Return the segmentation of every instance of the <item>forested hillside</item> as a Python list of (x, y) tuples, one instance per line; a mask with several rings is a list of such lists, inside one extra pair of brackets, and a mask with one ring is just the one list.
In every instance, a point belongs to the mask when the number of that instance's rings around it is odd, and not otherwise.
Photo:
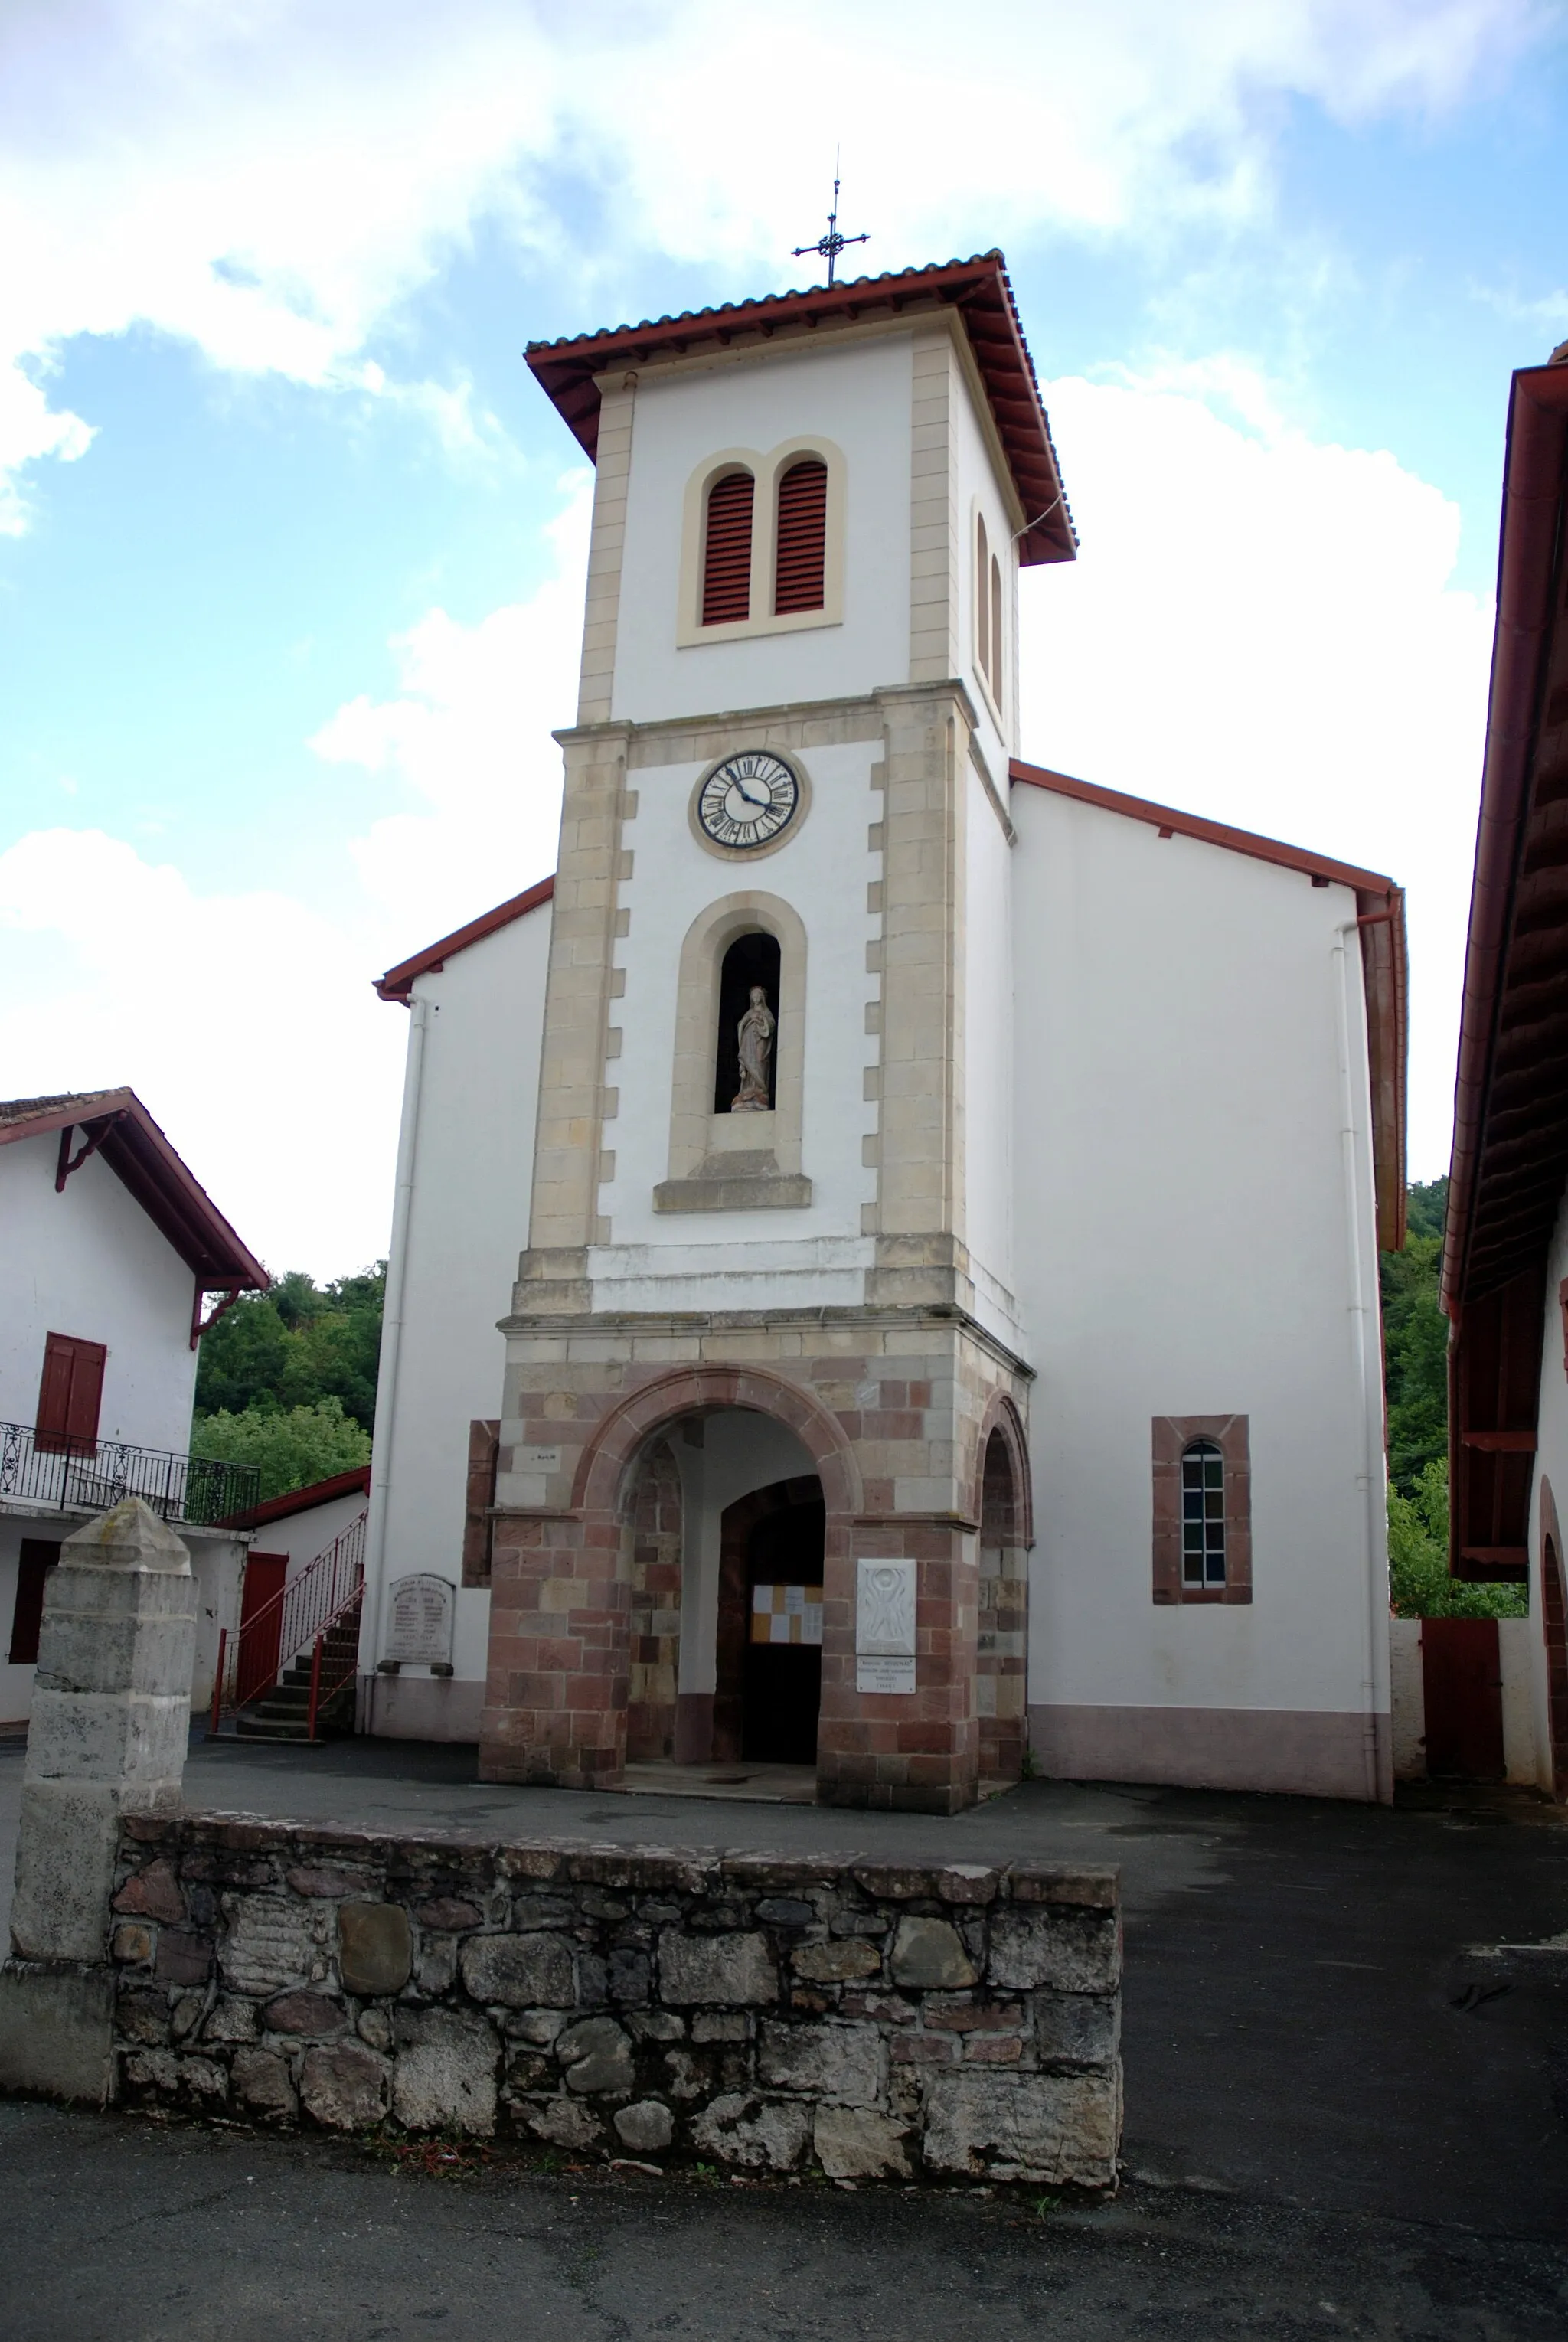
[(245, 1297), (202, 1338), (192, 1452), (260, 1466), (263, 1497), (282, 1494), (369, 1461), (374, 1426), (385, 1272), (385, 1262), (320, 1287), (304, 1272), (288, 1272), (265, 1294)]

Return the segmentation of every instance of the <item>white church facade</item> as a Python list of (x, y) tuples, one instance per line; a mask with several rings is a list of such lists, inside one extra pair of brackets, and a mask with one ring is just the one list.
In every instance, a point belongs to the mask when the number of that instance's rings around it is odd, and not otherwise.
[[(569, 730), (557, 872), (380, 980), (412, 1015), (371, 1506), (361, 1666), (369, 1729), (478, 1741), (484, 1778), (608, 1787), (630, 1760), (814, 1762), (822, 1801), (952, 1811), (1032, 1763), (1044, 1773), (1384, 1797), (1391, 1779), (1377, 1246), (1403, 1236), (1403, 898), (1389, 879), (1023, 763), (1017, 732), (1017, 570), (1075, 551), (1056, 458), (1001, 257), (992, 255), (533, 347), (528, 363), (597, 469), (577, 724)], [(450, 1586), (445, 1654), (398, 1642), (401, 1592), (418, 1577)]]

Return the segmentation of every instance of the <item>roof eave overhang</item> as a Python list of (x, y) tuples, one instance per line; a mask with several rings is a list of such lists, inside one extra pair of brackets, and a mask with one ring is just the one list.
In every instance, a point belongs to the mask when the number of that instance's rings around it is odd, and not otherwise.
[[(1500, 536), (1496, 619), (1464, 976), (1454, 1104), (1454, 1127), (1441, 1288), (1444, 1308), (1457, 1319), (1474, 1286), (1491, 1291), (1521, 1266), (1488, 1246), (1483, 1262), (1475, 1243), (1493, 1107), (1498, 1043), (1509, 1011), (1509, 960), (1523, 850), (1532, 809), (1543, 692), (1557, 625), (1568, 459), (1568, 365), (1555, 364), (1515, 372), (1511, 387)], [(1561, 1069), (1545, 1061), (1541, 1069), (1542, 1094), (1563, 1086)], [(1568, 944), (1567, 906), (1561, 928)]]
[(383, 1001), (409, 1006), (414, 984), (421, 976), (441, 972), (446, 960), (552, 900), (554, 889), (554, 873), (415, 954), (371, 982)]
[(0, 1145), (78, 1127), (98, 1137), (103, 1160), (206, 1290), (265, 1290), (272, 1281), (265, 1266), (248, 1251), (132, 1089), (81, 1096), (0, 1128)]
[(748, 301), (681, 316), (616, 328), (568, 341), (528, 345), (526, 362), (587, 455), (596, 458), (601, 375), (617, 366), (638, 367), (659, 358), (764, 345), (784, 330), (809, 332), (821, 326), (916, 312), (921, 306), (953, 306), (963, 318), (1025, 521), (1017, 549), (1024, 566), (1074, 559), (1076, 539), (1047, 419), (1001, 254), (991, 253), (965, 261)]

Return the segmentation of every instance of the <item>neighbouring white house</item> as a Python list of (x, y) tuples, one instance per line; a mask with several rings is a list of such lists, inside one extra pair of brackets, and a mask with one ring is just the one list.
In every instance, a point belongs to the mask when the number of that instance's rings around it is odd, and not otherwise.
[(0, 1628), (7, 1636), (0, 1682), (0, 1721), (21, 1722), (28, 1713), (45, 1576), (65, 1536), (128, 1493), (142, 1496), (188, 1543), (198, 1584), (198, 1639), (193, 1705), (199, 1711), (209, 1699), (219, 1633), (236, 1625), (248, 1529), (231, 1525), (255, 1499), (255, 1473), (188, 1455), (200, 1333), (230, 1299), (269, 1285), (267, 1272), (243, 1244), (132, 1090), (116, 1090), (0, 1102)]
[(1017, 692), (1019, 570), (1074, 557), (1065, 491), (1000, 255), (533, 345), (529, 365), (597, 472), (577, 724), (568, 730), (558, 870), (379, 980), (411, 1016), (359, 1648), (364, 1713), (374, 1731), (478, 1739), (484, 1777), (604, 1786), (638, 1762), (812, 1762), (823, 1801), (951, 1811), (1033, 1761), (1052, 1774), (1387, 1797), (1393, 1781), (1377, 1246), (1403, 1241), (1403, 896), (1388, 877), (1022, 760)]

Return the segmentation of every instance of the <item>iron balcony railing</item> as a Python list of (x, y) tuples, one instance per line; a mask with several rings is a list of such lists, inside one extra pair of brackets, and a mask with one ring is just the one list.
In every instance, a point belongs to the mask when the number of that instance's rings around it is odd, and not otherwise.
[(244, 1518), (259, 1502), (260, 1468), (106, 1440), (87, 1441), (63, 1434), (39, 1433), (32, 1426), (0, 1423), (0, 1500), (10, 1498), (54, 1510), (102, 1513), (133, 1494), (169, 1523), (187, 1526), (245, 1525)]

